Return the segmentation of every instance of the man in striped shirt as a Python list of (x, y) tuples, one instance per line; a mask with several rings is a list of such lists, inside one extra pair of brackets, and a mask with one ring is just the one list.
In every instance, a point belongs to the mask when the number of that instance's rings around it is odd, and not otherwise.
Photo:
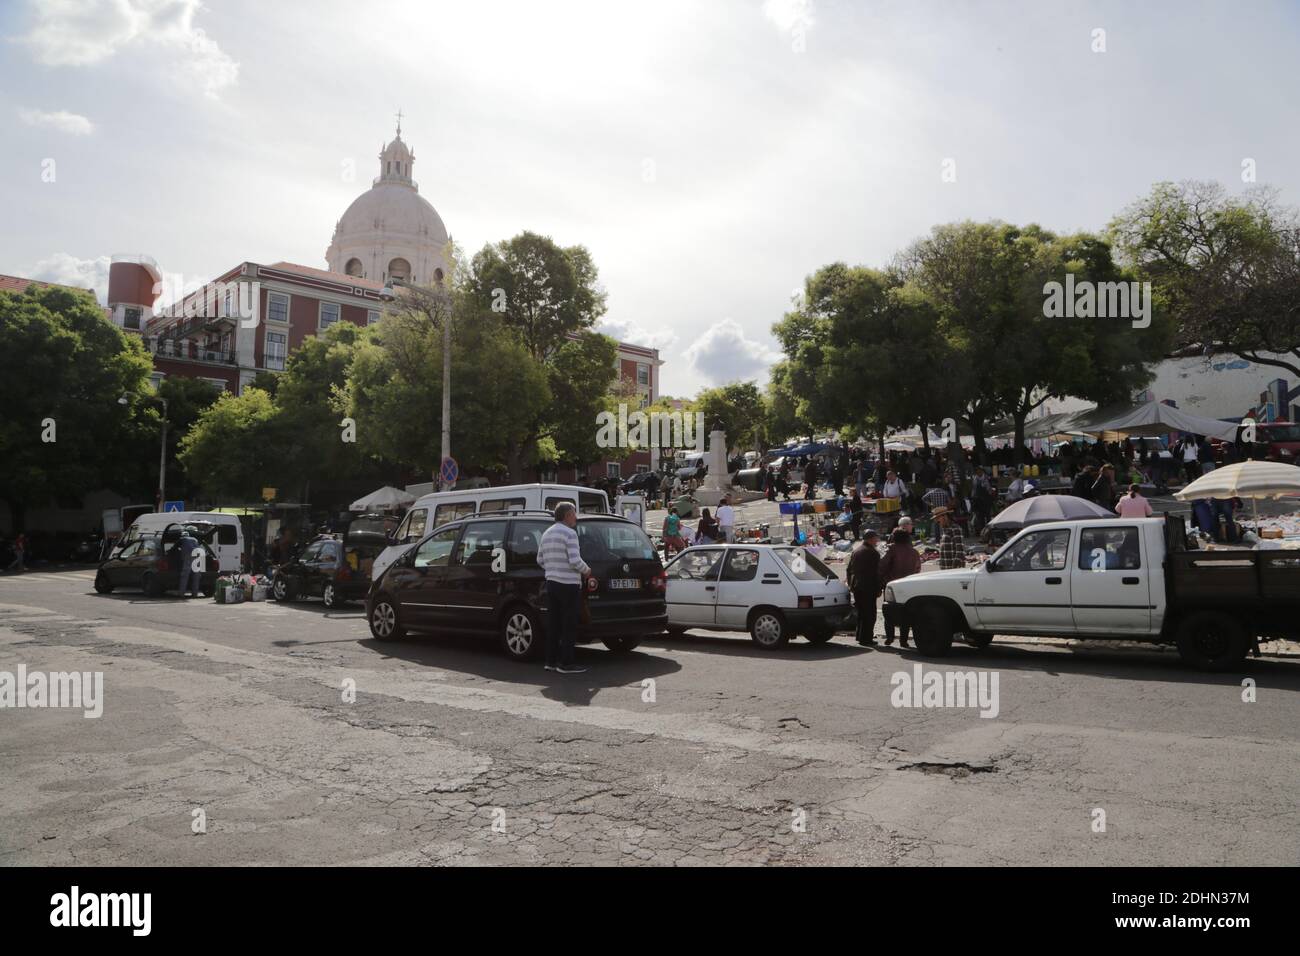
[(548, 622), (546, 640), (546, 670), (566, 674), (583, 674), (587, 669), (574, 664), (574, 650), (582, 596), (582, 587), (591, 570), (581, 557), (576, 529), (577, 513), (574, 504), (566, 501), (557, 505), (554, 511), (555, 523), (542, 535), (536, 560), (545, 572), (548, 607)]

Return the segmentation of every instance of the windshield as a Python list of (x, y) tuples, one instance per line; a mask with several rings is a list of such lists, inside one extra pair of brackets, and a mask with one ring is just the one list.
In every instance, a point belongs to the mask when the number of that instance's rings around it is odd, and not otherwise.
[(1260, 440), (1266, 442), (1300, 442), (1300, 424), (1272, 424), (1257, 426), (1257, 434)]
[(597, 521), (579, 521), (577, 528), (581, 557), (588, 563), (613, 560), (644, 559), (654, 558), (656, 553), (649, 538), (641, 528), (634, 524), (622, 521)]
[(803, 549), (789, 548), (773, 549), (773, 552), (799, 580), (808, 581), (818, 581), (834, 578), (834, 573), (822, 562), (817, 558)]

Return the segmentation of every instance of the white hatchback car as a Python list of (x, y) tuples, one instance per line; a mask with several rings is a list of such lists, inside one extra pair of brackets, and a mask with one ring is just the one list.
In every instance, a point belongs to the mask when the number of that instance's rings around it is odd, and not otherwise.
[(844, 628), (853, 607), (848, 589), (825, 564), (799, 547), (746, 544), (695, 545), (681, 552), (667, 566), (668, 632), (677, 635), (689, 629), (748, 630), (754, 642), (764, 649), (780, 647), (793, 634), (800, 634), (817, 645), (829, 641), (837, 630)]

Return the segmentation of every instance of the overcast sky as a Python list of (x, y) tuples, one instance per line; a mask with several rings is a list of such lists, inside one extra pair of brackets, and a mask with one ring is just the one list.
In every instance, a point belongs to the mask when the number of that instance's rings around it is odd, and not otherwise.
[(423, 2), (243, 2), (239, 0), (42, 0), (0, 4), (0, 102), (7, 142), (0, 151), (0, 272), (93, 284), (103, 296), (112, 253), (149, 253), (168, 272), (205, 280), (241, 261), (294, 261), (321, 268), (336, 219), (376, 173), (376, 155), (402, 109), (404, 138), (416, 151), (415, 177), (458, 243), (470, 251), (528, 229), (591, 249), (610, 299), (605, 331), (662, 349), (664, 392), (689, 395), (703, 385), (765, 376), (776, 347), (769, 331), (806, 275), (831, 261), (879, 265), (934, 224), (967, 218), (1035, 222), (1056, 230), (1096, 229), (1160, 179), (1213, 178), (1240, 190), (1244, 159), (1290, 203), (1299, 203), (1300, 4), (1293, 2), (1020, 3), (817, 0)]

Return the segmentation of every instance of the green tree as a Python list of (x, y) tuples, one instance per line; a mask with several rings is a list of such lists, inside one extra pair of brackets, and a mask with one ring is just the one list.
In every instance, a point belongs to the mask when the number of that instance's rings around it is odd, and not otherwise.
[[(0, 398), (5, 412), (0, 418), (0, 497), (8, 504), (15, 529), (25, 528), (25, 510), (62, 496), (77, 497), (89, 490), (106, 487), (125, 493), (139, 493), (144, 481), (152, 489), (155, 479), (147, 479), (151, 462), (156, 473), (160, 418), (146, 403), (151, 362), (141, 343), (110, 324), (91, 295), (62, 287), (31, 286), (21, 294), (0, 293)], [(143, 453), (152, 442), (153, 458)]]
[(694, 401), (694, 410), (703, 412), (705, 436), (717, 427), (721, 427), (726, 433), (729, 450), (753, 448), (764, 420), (765, 408), (762, 394), (754, 381), (746, 381), (700, 390)]
[(275, 405), (268, 392), (249, 387), (242, 394), (222, 393), (215, 402), (202, 411), (197, 420), (181, 440), (179, 458), (189, 480), (213, 500), (234, 503), (260, 499), (260, 488), (269, 485), (278, 487), (295, 465), (287, 461), (280, 440), (282, 436), (277, 426)]
[(1274, 191), (1261, 187), (1233, 197), (1218, 183), (1189, 181), (1177, 184), (1163, 181), (1113, 219), (1108, 230), (1122, 260), (1149, 282), (1177, 325), (1174, 345), (1209, 351), (1227, 351), (1259, 364), (1282, 368), (1300, 377), (1300, 227), (1295, 210), (1281, 205)]
[(178, 458), (182, 439), (199, 418), (203, 410), (216, 401), (221, 392), (213, 384), (203, 379), (177, 376), (171, 376), (162, 380), (158, 388), (158, 396), (167, 402), (167, 489), (169, 497), (189, 500), (197, 488), (189, 482), (179, 464)]

